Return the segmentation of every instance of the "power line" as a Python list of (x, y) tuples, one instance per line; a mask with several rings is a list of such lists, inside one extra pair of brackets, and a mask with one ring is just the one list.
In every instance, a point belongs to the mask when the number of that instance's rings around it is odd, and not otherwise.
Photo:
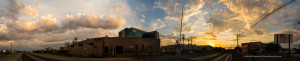
[[(276, 12), (284, 7), (289, 4), (297, 0), (293, 0), (285, 4), (281, 5), (277, 8), (271, 12), (269, 13), (268, 13), (260, 18), (259, 17), (259, 21), (252, 25), (250, 28), (252, 28), (262, 21), (263, 20), (267, 18), (272, 14)], [(242, 32), (241, 34), (245, 33), (246, 32)], [(248, 31), (249, 31), (249, 30), (248, 29)]]
[(283, 5), (279, 6), (280, 7), (267, 14), (263, 16), (260, 20), (250, 27), (251, 29), (253, 27), (263, 20), (268, 17), (272, 14), (284, 7), (289, 4), (295, 1), (296, 0), (293, 0)]

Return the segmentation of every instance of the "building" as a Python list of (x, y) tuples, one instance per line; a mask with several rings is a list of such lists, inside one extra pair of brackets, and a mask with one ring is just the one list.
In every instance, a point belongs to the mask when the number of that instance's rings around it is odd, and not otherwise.
[(134, 28), (126, 28), (122, 30), (119, 32), (119, 37), (137, 37), (150, 38), (154, 38), (159, 39), (159, 32), (155, 31), (149, 32), (145, 32), (145, 31)]
[(7, 53), (9, 51), (7, 50), (1, 50), (0, 53)]
[(259, 42), (250, 42), (248, 43), (242, 43), (242, 53), (246, 53), (257, 52), (261, 52), (265, 51), (266, 44)]
[(176, 45), (169, 45), (167, 46), (162, 46), (161, 49), (163, 53), (171, 54), (175, 54), (178, 50), (178, 46)]
[[(119, 32), (119, 37), (108, 37), (108, 36), (96, 38), (92, 38), (77, 42), (78, 43), (72, 43), (71, 45), (67, 45), (67, 50), (69, 55), (70, 54), (76, 56), (94, 56), (98, 57), (109, 56), (131, 56), (148, 55), (146, 56), (153, 55), (159, 55), (160, 53), (160, 40), (158, 36), (154, 34), (158, 34), (158, 32), (156, 31), (152, 31), (156, 33), (153, 33), (152, 35), (152, 32), (145, 32), (144, 31), (133, 28), (125, 28), (125, 29)], [(153, 37), (147, 37), (149, 36), (155, 36)], [(151, 34), (147, 34), (148, 33), (149, 33)]]
[(67, 50), (67, 48), (65, 47), (60, 47), (59, 51), (60, 50)]
[(54, 48), (50, 47), (46, 48), (43, 50), (47, 51), (51, 51), (56, 50)]
[(278, 40), (278, 43), (288, 43), (290, 41), (291, 44), (293, 41), (293, 34), (274, 34), (274, 41), (276, 44)]

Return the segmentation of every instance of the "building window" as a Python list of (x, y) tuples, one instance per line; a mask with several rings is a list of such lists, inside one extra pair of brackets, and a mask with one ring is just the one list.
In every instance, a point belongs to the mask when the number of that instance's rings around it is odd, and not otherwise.
[(79, 47), (82, 47), (83, 45), (84, 44), (79, 44)]
[(105, 47), (104, 49), (104, 53), (108, 53), (108, 47)]
[(94, 45), (94, 43), (89, 43), (89, 45)]

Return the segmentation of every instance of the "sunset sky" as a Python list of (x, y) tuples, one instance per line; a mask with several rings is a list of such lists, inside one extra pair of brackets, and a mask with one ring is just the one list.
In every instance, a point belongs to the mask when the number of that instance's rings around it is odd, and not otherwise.
[[(274, 34), (281, 33), (289, 33), (294, 35), (294, 47), (298, 47), (300, 43), (300, 19), (300, 0), (297, 0), (287, 5), (276, 11), (276, 9), (293, 0), (0, 0), (0, 50), (5, 49), (10, 49), (10, 42), (13, 42), (13, 48), (17, 50), (25, 50), (29, 51), (33, 49), (43, 49), (47, 47), (52, 47), (57, 48), (71, 41), (76, 37), (80, 40), (84, 40), (90, 38), (102, 37), (106, 35), (113, 37), (117, 37), (119, 31), (125, 28), (133, 27), (147, 31), (153, 31), (157, 29), (160, 34), (162, 46), (176, 44), (174, 39), (179, 37), (180, 24), (182, 8), (183, 5), (183, 34), (188, 38), (192, 38), (194, 43), (197, 45), (210, 45), (217, 47), (231, 48), (236, 46), (236, 33), (241, 34), (239, 43), (254, 42), (260, 41), (266, 43), (273, 42), (274, 38)], [(275, 12), (251, 28), (251, 26), (260, 20), (264, 16), (274, 11)], [(281, 44), (284, 46), (287, 44)]]

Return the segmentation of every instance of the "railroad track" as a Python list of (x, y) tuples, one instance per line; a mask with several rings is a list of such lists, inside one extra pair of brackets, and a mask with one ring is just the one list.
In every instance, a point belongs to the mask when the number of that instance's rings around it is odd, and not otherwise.
[(232, 61), (232, 54), (230, 53), (226, 53), (224, 54), (214, 58), (211, 60), (208, 61)]
[(21, 58), (22, 56), (22, 61), (33, 61), (35, 60), (26, 55), (26, 53), (22, 53)]
[(27, 53), (23, 53), (22, 56), (22, 60), (25, 61), (62, 61), (60, 60), (59, 60), (51, 58), (44, 57), (36, 55), (26, 52)]

